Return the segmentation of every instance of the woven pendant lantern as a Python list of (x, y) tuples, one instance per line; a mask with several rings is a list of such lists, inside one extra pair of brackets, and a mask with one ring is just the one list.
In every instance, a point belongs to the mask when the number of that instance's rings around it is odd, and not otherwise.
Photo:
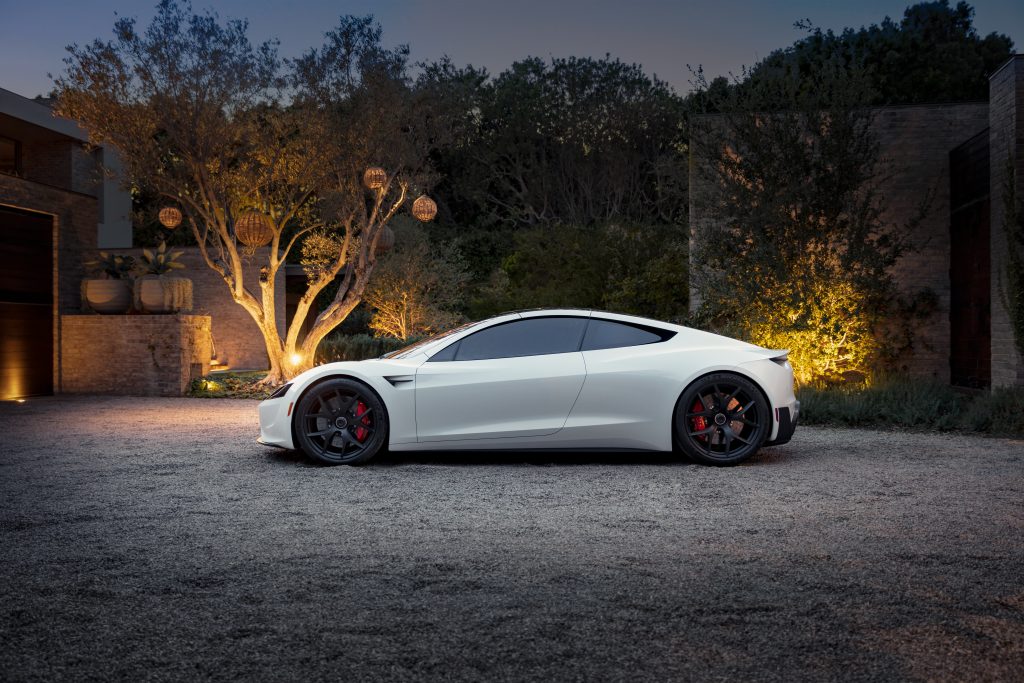
[(391, 250), (394, 246), (395, 240), (395, 235), (393, 230), (389, 226), (384, 226), (378, 238), (377, 242), (376, 253), (384, 253)]
[(368, 189), (375, 190), (383, 188), (387, 180), (387, 173), (382, 167), (370, 167), (364, 172), (363, 183)]
[(257, 211), (249, 211), (237, 219), (235, 223), (235, 235), (239, 242), (252, 249), (264, 246), (270, 243), (273, 237), (273, 231), (268, 217)]
[(169, 206), (161, 208), (158, 214), (159, 222), (165, 227), (172, 230), (176, 228), (182, 221), (182, 213), (177, 207)]
[(425, 195), (422, 195), (413, 202), (412, 209), (412, 213), (415, 218), (423, 222), (429, 222), (437, 215), (437, 205), (432, 199)]

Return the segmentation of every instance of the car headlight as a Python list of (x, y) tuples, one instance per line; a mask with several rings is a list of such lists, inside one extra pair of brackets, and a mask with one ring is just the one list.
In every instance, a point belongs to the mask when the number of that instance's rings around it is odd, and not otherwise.
[(288, 391), (292, 385), (292, 383), (286, 383), (274, 391), (267, 399), (274, 399), (279, 398), (285, 395)]

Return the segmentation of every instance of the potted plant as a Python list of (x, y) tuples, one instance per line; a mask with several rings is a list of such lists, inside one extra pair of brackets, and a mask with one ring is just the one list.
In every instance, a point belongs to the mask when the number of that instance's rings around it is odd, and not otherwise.
[(141, 265), (142, 275), (135, 280), (134, 287), (135, 308), (148, 313), (169, 313), (192, 310), (193, 302), (193, 283), (189, 278), (171, 275), (172, 270), (184, 269), (185, 265), (176, 260), (182, 255), (183, 251), (169, 252), (165, 242), (161, 242), (156, 252), (144, 248)]
[(98, 271), (101, 277), (82, 279), (82, 296), (86, 308), (101, 314), (122, 314), (128, 311), (132, 303), (132, 290), (129, 282), (135, 265), (135, 258), (128, 255), (112, 254), (101, 251), (98, 259), (86, 262), (85, 265)]

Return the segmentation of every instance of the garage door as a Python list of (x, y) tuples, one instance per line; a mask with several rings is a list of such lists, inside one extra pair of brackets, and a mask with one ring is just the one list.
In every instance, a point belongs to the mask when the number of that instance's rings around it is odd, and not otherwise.
[(52, 217), (0, 207), (0, 399), (53, 394), (53, 226)]

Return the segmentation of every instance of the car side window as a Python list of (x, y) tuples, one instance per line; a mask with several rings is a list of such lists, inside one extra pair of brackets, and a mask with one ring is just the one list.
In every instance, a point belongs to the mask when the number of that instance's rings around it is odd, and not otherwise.
[(429, 358), (429, 361), (435, 362), (444, 361), (453, 361), (460, 345), (462, 341), (458, 341), (451, 344)]
[(581, 350), (585, 351), (645, 345), (667, 340), (674, 336), (674, 332), (607, 320), (592, 318), (587, 328)]
[(578, 351), (587, 323), (587, 318), (577, 317), (537, 317), (512, 321), (481, 330), (444, 349), (430, 358), (431, 362), (450, 360), (461, 361), (506, 358), (574, 352)]

